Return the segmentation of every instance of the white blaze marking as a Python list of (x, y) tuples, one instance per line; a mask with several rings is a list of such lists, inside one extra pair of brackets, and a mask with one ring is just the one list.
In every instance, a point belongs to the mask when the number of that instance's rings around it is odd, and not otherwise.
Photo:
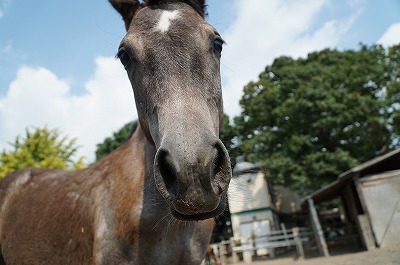
[(100, 239), (104, 239), (105, 235), (106, 235), (108, 230), (107, 227), (106, 221), (104, 217), (105, 216), (102, 216), (97, 227), (97, 235)]
[(179, 14), (179, 11), (175, 10), (173, 11), (163, 11), (160, 17), (160, 19), (157, 25), (157, 29), (162, 32), (166, 32), (168, 31), (171, 24), (171, 21), (177, 18)]

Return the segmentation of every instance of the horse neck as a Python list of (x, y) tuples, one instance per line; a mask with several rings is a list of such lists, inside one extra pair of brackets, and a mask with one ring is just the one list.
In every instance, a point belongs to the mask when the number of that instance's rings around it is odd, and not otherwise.
[[(157, 189), (153, 175), (153, 170), (154, 158), (156, 150), (154, 145), (148, 141), (139, 125), (129, 141), (116, 152), (115, 157), (111, 154), (110, 160), (115, 161), (116, 166), (113, 166), (114, 173), (111, 174), (118, 180), (114, 182), (112, 190), (115, 206), (116, 204), (116, 217), (119, 222), (132, 225), (132, 227), (123, 227), (122, 229), (126, 230), (137, 229), (137, 225), (142, 226), (144, 224), (154, 227), (163, 218), (169, 214), (169, 206)], [(138, 224), (131, 219), (140, 220), (140, 224)]]
[[(185, 248), (188, 252), (192, 242), (199, 255), (202, 259), (202, 253), (209, 241), (214, 223), (213, 219), (196, 222), (186, 223), (182, 223), (173, 218), (168, 204), (157, 189), (153, 172), (153, 167), (156, 150), (153, 144), (148, 141), (144, 135), (142, 130), (139, 125), (136, 132), (126, 144), (119, 151), (113, 161), (117, 161), (114, 170), (122, 169), (121, 173), (111, 174), (115, 177), (120, 177), (119, 181), (114, 183), (112, 190), (113, 202), (116, 207), (113, 210), (114, 222), (116, 231), (121, 241), (137, 247), (140, 257), (144, 256), (144, 261), (149, 254), (148, 251), (151, 250), (155, 256), (152, 258), (161, 258), (160, 262), (154, 264), (160, 264), (163, 262), (162, 258), (169, 252), (178, 259), (181, 258), (175, 254)], [(180, 263), (176, 260), (169, 263), (170, 264)]]
[(169, 206), (165, 199), (160, 193), (157, 188), (155, 181), (154, 174), (154, 161), (156, 152), (156, 148), (152, 142), (148, 141), (146, 137), (144, 137), (144, 149), (146, 169), (146, 173), (144, 177), (143, 198), (143, 212), (145, 216), (150, 215), (147, 217), (154, 218), (152, 217), (159, 219), (162, 215), (163, 217), (166, 213), (170, 213)]

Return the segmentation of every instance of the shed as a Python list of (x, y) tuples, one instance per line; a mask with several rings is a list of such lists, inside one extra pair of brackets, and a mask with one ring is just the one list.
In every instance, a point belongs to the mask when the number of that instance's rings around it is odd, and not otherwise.
[(360, 242), (364, 248), (368, 249), (387, 245), (395, 243), (400, 243), (400, 225), (400, 149), (398, 149), (377, 157), (351, 169), (339, 175), (337, 180), (319, 190), (314, 192), (305, 198), (302, 203), (302, 209), (310, 209), (310, 212), (315, 211), (314, 205), (329, 201), (339, 197), (343, 205), (347, 219), (356, 227)]

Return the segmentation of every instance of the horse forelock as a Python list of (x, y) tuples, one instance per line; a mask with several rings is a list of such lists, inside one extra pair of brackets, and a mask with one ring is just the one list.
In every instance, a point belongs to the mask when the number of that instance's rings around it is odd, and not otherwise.
[(206, 17), (204, 16), (207, 15), (206, 11), (206, 7), (205, 0), (147, 0), (143, 3), (148, 6), (160, 5), (174, 3), (181, 2), (185, 3), (189, 5), (194, 9), (195, 9), (197, 13), (199, 13), (202, 17)]
[(127, 30), (129, 29), (131, 22), (136, 13), (141, 9), (147, 6), (149, 7), (177, 3), (183, 3), (187, 4), (193, 8), (200, 16), (204, 18), (207, 14), (206, 13), (206, 7), (205, 0), (141, 0), (143, 1), (135, 0), (108, 0), (111, 4), (121, 15), (124, 21), (126, 29)]

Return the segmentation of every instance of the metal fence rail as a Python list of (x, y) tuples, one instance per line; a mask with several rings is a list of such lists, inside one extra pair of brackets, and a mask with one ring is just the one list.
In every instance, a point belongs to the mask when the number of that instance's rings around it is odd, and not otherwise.
[(274, 257), (274, 253), (276, 248), (290, 247), (295, 246), (299, 257), (304, 258), (303, 242), (309, 241), (309, 237), (314, 233), (309, 229), (296, 227), (290, 230), (283, 230), (271, 231), (270, 233), (262, 235), (254, 235), (249, 238), (232, 238), (228, 241), (224, 241), (216, 244), (211, 245), (215, 252), (222, 259), (226, 260), (228, 255), (232, 255), (234, 262), (238, 262), (240, 253), (242, 255), (245, 262), (251, 262), (253, 256), (257, 255), (257, 252), (263, 251), (271, 257)]

